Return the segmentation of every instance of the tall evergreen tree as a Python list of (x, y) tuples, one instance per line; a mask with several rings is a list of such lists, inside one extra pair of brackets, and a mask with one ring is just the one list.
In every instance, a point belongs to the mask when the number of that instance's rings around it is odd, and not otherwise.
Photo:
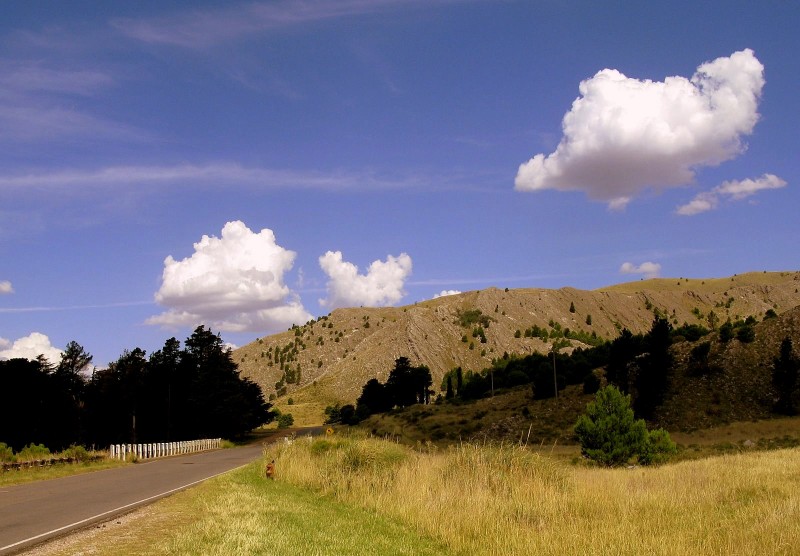
[(196, 437), (233, 437), (269, 420), (269, 405), (265, 403), (259, 389), (253, 388), (239, 377), (238, 367), (233, 360), (230, 349), (225, 347), (220, 336), (200, 325), (184, 343), (185, 347), (180, 358), (180, 372), (188, 381), (188, 390), (180, 424), (185, 435)]
[(624, 394), (628, 394), (630, 387), (630, 379), (629, 375), (630, 367), (635, 359), (642, 351), (642, 343), (640, 335), (635, 336), (626, 328), (621, 331), (619, 336), (610, 343), (608, 357), (608, 361), (606, 367), (606, 377), (608, 382), (616, 386)]
[(8, 360), (0, 360), (0, 440), (8, 445), (16, 451), (20, 450), (27, 444), (32, 443), (41, 444), (58, 449), (76, 441), (69, 436), (71, 432), (65, 425), (69, 422), (64, 420), (64, 408), (72, 406), (72, 398), (56, 384), (46, 360), (40, 359), (31, 361), (23, 358), (16, 358)]
[(70, 341), (62, 353), (61, 358), (52, 375), (57, 387), (61, 393), (56, 399), (55, 411), (59, 415), (58, 422), (53, 425), (60, 432), (58, 440), (54, 440), (52, 445), (47, 447), (54, 449), (64, 448), (74, 443), (83, 443), (85, 435), (85, 424), (82, 419), (86, 381), (85, 374), (89, 371), (93, 357), (79, 344), (75, 341)]
[(777, 394), (777, 400), (775, 406), (775, 410), (780, 413), (787, 415), (794, 415), (796, 411), (793, 398), (797, 386), (798, 376), (798, 368), (800, 368), (800, 361), (794, 356), (791, 338), (787, 337), (781, 342), (779, 356), (773, 360), (772, 382)]
[(386, 386), (374, 377), (366, 382), (362, 388), (362, 392), (357, 401), (356, 408), (357, 415), (361, 418), (373, 414), (386, 412), (392, 408), (393, 402)]
[(636, 396), (634, 408), (638, 416), (648, 419), (652, 418), (656, 408), (662, 403), (668, 384), (673, 362), (669, 349), (671, 344), (671, 333), (672, 327), (666, 318), (656, 317), (649, 332), (644, 339), (646, 354), (640, 359), (636, 379)]
[(76, 401), (81, 399), (86, 380), (82, 373), (87, 372), (93, 360), (93, 356), (87, 352), (81, 345), (74, 341), (70, 341), (62, 353), (61, 358), (54, 372), (55, 378), (73, 397)]
[(423, 365), (418, 367), (412, 366), (408, 357), (399, 357), (395, 362), (395, 367), (390, 373), (386, 383), (387, 390), (394, 406), (405, 407), (418, 403), (427, 403), (429, 399), (430, 386), (432, 385), (432, 378), (429, 368)]
[(173, 439), (173, 425), (174, 417), (183, 409), (179, 402), (182, 398), (180, 394), (184, 385), (179, 374), (181, 357), (180, 341), (173, 337), (166, 340), (163, 348), (152, 353), (148, 361), (149, 377), (149, 383), (151, 388), (152, 406), (154, 412), (155, 428), (160, 431), (159, 436), (168, 441)]

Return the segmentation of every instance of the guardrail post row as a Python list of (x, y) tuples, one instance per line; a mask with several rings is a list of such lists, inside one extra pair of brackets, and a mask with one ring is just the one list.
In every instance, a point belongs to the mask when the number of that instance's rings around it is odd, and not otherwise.
[(128, 456), (133, 456), (139, 459), (149, 459), (186, 454), (209, 450), (218, 449), (221, 447), (221, 438), (214, 438), (212, 439), (199, 439), (187, 441), (181, 441), (137, 444), (111, 444), (108, 451), (110, 459), (126, 460)]

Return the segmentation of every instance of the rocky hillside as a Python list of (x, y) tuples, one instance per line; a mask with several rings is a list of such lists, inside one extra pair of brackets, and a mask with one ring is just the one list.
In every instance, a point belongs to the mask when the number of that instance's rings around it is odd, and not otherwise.
[[(719, 333), (712, 333), (695, 343), (681, 341), (672, 345), (672, 353), (675, 358), (675, 366), (668, 394), (658, 414), (660, 424), (672, 430), (688, 430), (713, 426), (724, 423), (774, 418), (775, 393), (771, 382), (774, 360), (779, 356), (781, 343), (784, 338), (791, 338), (796, 354), (800, 347), (800, 305), (773, 318), (767, 319), (755, 325), (754, 341), (745, 343), (735, 340), (721, 342)], [(691, 364), (691, 350), (704, 341), (710, 345), (708, 369), (700, 374)]]
[[(234, 351), (234, 357), (244, 375), (258, 382), (267, 394), (326, 402), (353, 402), (360, 393), (362, 385), (370, 378), (386, 379), (396, 357), (407, 356), (415, 364), (429, 365), (436, 386), (445, 372), (456, 366), (479, 371), (505, 352), (522, 354), (549, 351), (550, 343), (535, 337), (526, 337), (523, 331), (534, 326), (547, 329), (557, 326), (587, 338), (612, 339), (623, 327), (637, 333), (649, 330), (655, 313), (667, 316), (674, 325), (719, 323), (755, 315), (760, 321), (769, 309), (781, 315), (800, 304), (800, 272), (763, 272), (713, 279), (666, 278), (637, 281), (589, 291), (570, 288), (550, 289), (488, 289), (439, 298), (402, 307), (342, 309), (286, 332), (261, 338)], [(572, 339), (572, 346), (581, 346), (581, 341)], [(483, 335), (473, 335), (477, 328), (483, 329)]]

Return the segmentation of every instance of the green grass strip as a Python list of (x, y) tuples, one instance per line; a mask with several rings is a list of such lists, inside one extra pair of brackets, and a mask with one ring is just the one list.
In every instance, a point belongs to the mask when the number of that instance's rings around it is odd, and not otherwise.
[(96, 555), (205, 555), (236, 554), (277, 556), (378, 555), (445, 555), (453, 553), (440, 543), (386, 517), (283, 482), (264, 479), (262, 462), (257, 462), (208, 481), (192, 489), (174, 495), (124, 519), (54, 543), (36, 554), (59, 556), (76, 553)]
[(158, 554), (207, 554), (324, 555), (405, 555), (446, 554), (447, 550), (440, 544), (385, 517), (282, 482), (263, 479), (262, 464), (256, 463), (212, 481), (200, 488), (196, 496), (187, 501), (197, 512), (199, 519), (171, 535), (169, 540), (157, 546)]

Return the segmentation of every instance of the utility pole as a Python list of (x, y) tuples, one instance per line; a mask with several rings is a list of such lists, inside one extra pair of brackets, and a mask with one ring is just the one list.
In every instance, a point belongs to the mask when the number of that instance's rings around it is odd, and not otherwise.
[(557, 401), (558, 398), (557, 378), (556, 369), (556, 351), (554, 348), (552, 352), (553, 354), (553, 363), (554, 385), (554, 396)]

